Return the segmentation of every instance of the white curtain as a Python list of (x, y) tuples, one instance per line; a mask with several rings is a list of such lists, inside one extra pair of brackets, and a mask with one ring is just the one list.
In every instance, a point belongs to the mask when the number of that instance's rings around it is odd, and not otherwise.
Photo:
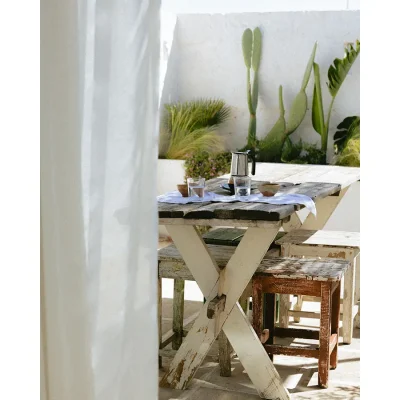
[(41, 400), (87, 400), (158, 399), (157, 273), (156, 266), (157, 233), (156, 197), (159, 37), (159, 14), (160, 0), (41, 0), (41, 277)]

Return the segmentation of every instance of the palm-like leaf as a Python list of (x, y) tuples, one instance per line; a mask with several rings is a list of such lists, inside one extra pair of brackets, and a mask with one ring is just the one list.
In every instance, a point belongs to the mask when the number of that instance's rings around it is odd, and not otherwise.
[(337, 94), (349, 71), (357, 58), (360, 52), (360, 42), (358, 39), (354, 48), (352, 44), (347, 44), (345, 48), (345, 54), (343, 59), (336, 58), (333, 63), (329, 68), (328, 73), (328, 80), (329, 78), (328, 88), (332, 97), (335, 97)]

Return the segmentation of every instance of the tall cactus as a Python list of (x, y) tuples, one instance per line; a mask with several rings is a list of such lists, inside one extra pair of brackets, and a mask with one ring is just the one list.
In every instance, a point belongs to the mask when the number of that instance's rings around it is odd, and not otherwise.
[[(262, 38), (260, 29), (256, 27), (253, 33), (250, 28), (245, 30), (242, 37), (242, 48), (244, 60), (247, 71), (247, 101), (250, 114), (249, 128), (248, 129), (247, 144), (248, 148), (253, 149), (255, 148), (257, 142), (256, 131), (257, 120), (256, 119), (256, 113), (258, 102), (258, 74), (261, 57)], [(251, 84), (251, 67), (253, 70), (253, 84)]]

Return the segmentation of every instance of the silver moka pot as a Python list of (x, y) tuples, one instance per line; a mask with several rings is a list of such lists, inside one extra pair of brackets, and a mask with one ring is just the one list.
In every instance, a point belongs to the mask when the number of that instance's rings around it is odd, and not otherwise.
[(232, 152), (231, 170), (230, 172), (231, 176), (248, 176), (248, 169), (249, 157), (252, 161), (252, 167), (251, 174), (255, 176), (255, 168), (256, 164), (255, 161), (255, 157), (251, 155), (251, 151), (249, 150), (246, 152)]

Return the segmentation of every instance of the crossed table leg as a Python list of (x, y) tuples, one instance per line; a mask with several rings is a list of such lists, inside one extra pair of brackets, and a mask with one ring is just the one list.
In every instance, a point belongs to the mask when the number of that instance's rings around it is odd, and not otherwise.
[[(272, 223), (266, 228), (248, 228), (235, 252), (224, 269), (221, 272), (203, 240), (194, 226), (186, 225), (169, 225), (167, 228), (177, 248), (207, 300), (203, 306), (197, 319), (160, 382), (160, 386), (181, 389), (185, 389), (204, 359), (222, 328), (261, 397), (272, 399), (288, 400), (290, 397), (269, 357), (241, 308), (238, 301), (279, 230), (281, 223)], [(214, 302), (220, 298), (220, 304), (224, 303), (221, 310), (216, 312), (215, 318), (210, 319), (210, 313), (207, 317), (210, 302)]]

